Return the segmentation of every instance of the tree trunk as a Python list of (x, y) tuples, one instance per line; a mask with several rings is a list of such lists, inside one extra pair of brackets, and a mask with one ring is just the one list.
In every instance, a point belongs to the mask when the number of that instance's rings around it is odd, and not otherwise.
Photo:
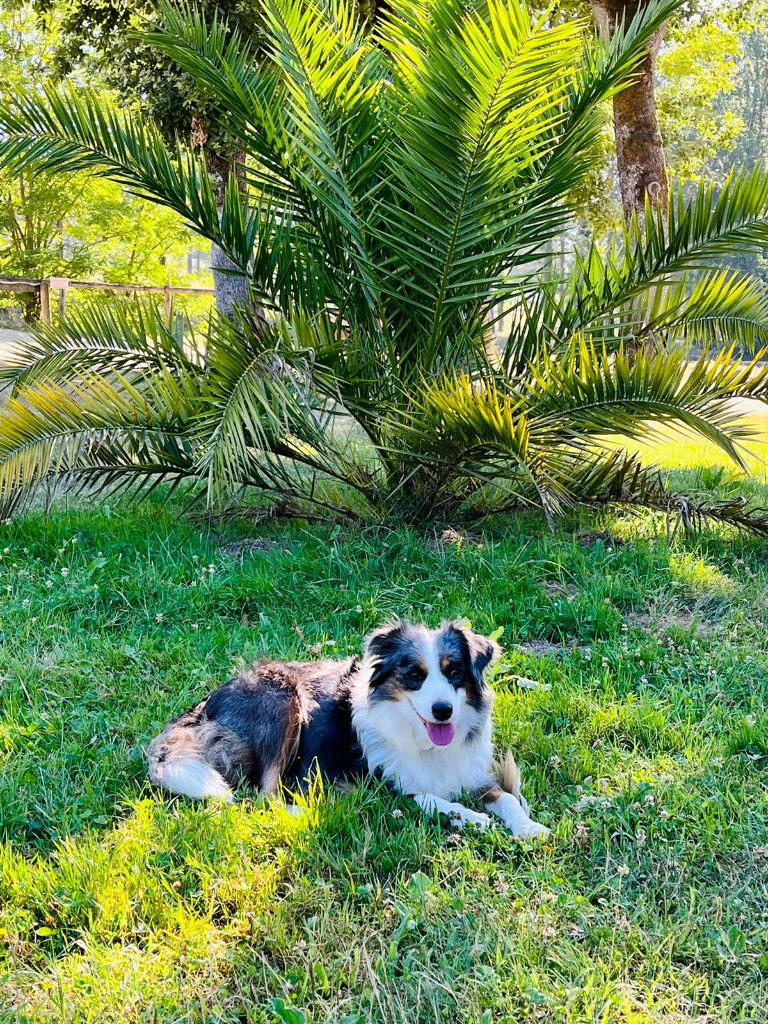
[[(659, 127), (654, 90), (654, 84), (657, 56), (665, 33), (663, 26), (651, 40), (649, 51), (633, 73), (633, 82), (613, 98), (614, 121), (618, 172), (624, 215), (628, 222), (634, 213), (643, 218), (646, 194), (653, 206), (661, 209), (666, 216), (668, 205), (668, 179), (662, 138)], [(613, 34), (618, 23), (631, 21), (642, 6), (644, 0), (590, 0), (595, 22), (602, 33)]]
[(215, 296), (215, 301), (218, 313), (230, 320), (238, 308), (243, 309), (248, 308), (249, 300), (247, 280), (220, 247), (216, 243), (212, 243), (210, 264), (213, 277)]
[[(211, 244), (211, 270), (213, 275), (216, 307), (220, 315), (231, 319), (238, 309), (248, 313), (261, 328), (266, 322), (262, 311), (251, 302), (247, 277), (232, 261), (216, 243)], [(239, 153), (229, 160), (210, 150), (206, 150), (206, 162), (214, 187), (216, 201), (220, 218), (223, 209), (225, 189), (233, 169), (237, 172), (237, 168), (244, 162), (244, 155)], [(241, 192), (245, 195), (245, 183), (241, 180)]]
[(22, 316), (25, 322), (36, 326), (40, 321), (41, 306), (39, 292), (35, 292), (23, 293), (21, 297), (22, 309)]

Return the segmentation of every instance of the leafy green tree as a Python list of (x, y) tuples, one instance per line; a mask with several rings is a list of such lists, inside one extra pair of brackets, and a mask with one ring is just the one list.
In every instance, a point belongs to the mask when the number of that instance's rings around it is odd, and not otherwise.
[[(249, 43), (193, 12), (165, 8), (165, 26), (150, 42), (217, 98), (227, 133), (247, 155), (248, 198), (235, 178), (229, 179), (221, 212), (202, 156), (180, 147), (169, 157), (161, 132), (130, 112), (105, 109), (93, 94), (71, 88), (21, 98), (0, 112), (0, 166), (15, 170), (99, 171), (179, 213), (226, 252), (271, 318), (265, 329), (247, 317), (214, 319), (197, 349), (184, 349), (154, 316), (108, 309), (91, 311), (60, 330), (41, 331), (12, 376), (15, 388), (0, 426), (0, 491), (11, 504), (42, 478), (65, 471), (84, 482), (140, 487), (186, 478), (220, 504), (250, 488), (343, 511), (414, 518), (476, 516), (522, 503), (539, 504), (549, 520), (574, 501), (618, 500), (680, 506), (692, 520), (690, 504), (665, 494), (651, 470), (605, 441), (606, 435), (636, 439), (653, 423), (674, 423), (710, 438), (738, 462), (743, 431), (733, 398), (768, 399), (768, 369), (759, 359), (745, 367), (731, 350), (690, 363), (688, 345), (739, 342), (752, 348), (768, 335), (768, 298), (750, 278), (710, 268), (718, 256), (768, 242), (768, 176), (733, 175), (717, 193), (703, 182), (694, 196), (671, 195), (668, 218), (649, 207), (642, 225), (632, 217), (606, 256), (593, 244), (565, 281), (537, 274), (548, 244), (568, 223), (567, 197), (590, 173), (592, 148), (603, 127), (605, 104), (644, 58), (645, 47), (678, 4), (654, 0), (605, 42), (592, 37), (581, 22), (554, 24), (516, 0), (394, 0), (372, 40), (346, 2), (265, 1), (267, 61), (257, 61)], [(733, 503), (702, 511), (768, 532), (766, 519)], [(510, 335), (497, 347), (489, 328), (500, 300), (512, 306)]]
[[(726, 97), (720, 96), (715, 99), (713, 117), (724, 121), (729, 115), (738, 119), (744, 126), (731, 148), (723, 148), (706, 156), (705, 171), (714, 178), (723, 178), (735, 162), (747, 168), (768, 166), (768, 11), (765, 6), (757, 12), (759, 17), (746, 23), (742, 15), (738, 74), (734, 76), (732, 92)], [(768, 247), (758, 252), (747, 250), (733, 254), (729, 259), (729, 263), (745, 272), (756, 274), (764, 281), (768, 283)]]
[[(216, 90), (205, 86), (177, 65), (167, 54), (150, 44), (146, 32), (160, 25), (159, 7), (152, 0), (37, 0), (37, 8), (59, 19), (59, 39), (56, 49), (56, 64), (62, 74), (82, 69), (86, 73), (96, 72), (125, 100), (140, 107), (152, 120), (170, 147), (181, 139), (198, 147), (203, 153), (220, 211), (223, 206), (225, 189), (231, 173), (236, 172), (242, 161), (236, 144), (223, 129), (224, 120)], [(260, 0), (202, 0), (198, 8), (207, 24), (215, 18), (221, 18), (254, 46), (258, 42), (262, 17)], [(247, 282), (214, 241), (211, 257), (218, 306), (221, 312), (231, 312), (237, 305), (249, 302)]]
[(737, 118), (744, 127), (731, 147), (724, 146), (707, 158), (706, 168), (709, 173), (722, 175), (733, 162), (752, 167), (768, 160), (768, 16), (752, 24), (739, 34), (738, 73), (733, 76), (732, 87), (727, 96), (720, 94), (714, 98), (712, 116), (721, 121), (729, 116)]
[[(44, 174), (22, 169), (0, 173), (0, 274), (38, 279), (50, 276), (77, 278), (101, 274), (107, 280), (165, 284), (168, 279), (167, 261), (184, 254), (190, 243), (190, 233), (177, 213), (142, 201), (124, 192), (118, 184), (84, 170), (64, 176), (54, 173)], [(12, 102), (13, 94), (36, 94), (55, 79), (54, 58), (59, 42), (59, 20), (52, 12), (42, 25), (29, 2), (5, 6), (0, 12), (0, 99)], [(38, 315), (36, 301), (30, 298), (24, 312), (31, 321)]]
[[(34, 278), (55, 275), (76, 276), (87, 271), (90, 265), (87, 251), (78, 246), (65, 250), (63, 224), (89, 205), (89, 175), (80, 173), (63, 180), (59, 176), (39, 175), (26, 170), (15, 174), (0, 173), (0, 274)], [(12, 92), (37, 88), (47, 77), (50, 65), (53, 34), (46, 36), (36, 30), (30, 6), (22, 4), (5, 7), (0, 13), (0, 96), (9, 96)], [(36, 300), (30, 296), (25, 302), (26, 319), (34, 319), (37, 313)]]
[(169, 209), (136, 198), (109, 179), (90, 177), (87, 208), (78, 210), (67, 226), (67, 243), (88, 257), (88, 273), (96, 273), (106, 282), (162, 285), (181, 282), (182, 275), (174, 268), (184, 267), (183, 280), (186, 280), (186, 257), (195, 238), (178, 215)]
[(736, 29), (719, 20), (709, 19), (705, 21), (680, 23), (670, 30), (668, 44), (658, 58), (659, 79), (657, 90), (659, 121), (670, 171), (679, 179), (691, 181), (696, 179), (718, 153), (732, 153), (745, 128), (745, 119), (730, 103), (735, 86), (742, 50), (740, 35)]

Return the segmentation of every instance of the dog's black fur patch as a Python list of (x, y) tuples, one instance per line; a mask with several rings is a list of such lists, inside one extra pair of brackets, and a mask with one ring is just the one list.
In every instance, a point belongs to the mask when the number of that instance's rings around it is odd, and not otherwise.
[(453, 624), (449, 624), (442, 632), (440, 640), (441, 652), (441, 668), (444, 661), (456, 666), (456, 677), (445, 671), (448, 679), (456, 686), (465, 686), (467, 694), (467, 702), (476, 709), (481, 708), (486, 687), (483, 674), (498, 649), (493, 641), (485, 637), (479, 636)]
[(150, 761), (161, 765), (169, 756), (189, 755), (211, 765), (232, 788), (244, 781), (265, 791), (273, 791), (279, 779), (291, 788), (303, 787), (318, 764), (329, 782), (365, 776), (367, 767), (352, 726), (349, 693), (350, 679), (360, 664), (357, 658), (340, 661), (329, 660), (310, 663), (257, 663), (213, 692), (208, 698), (169, 724), (150, 747)]

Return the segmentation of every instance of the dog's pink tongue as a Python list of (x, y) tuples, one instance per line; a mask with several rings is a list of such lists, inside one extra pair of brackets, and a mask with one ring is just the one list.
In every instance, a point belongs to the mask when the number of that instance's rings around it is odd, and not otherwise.
[(427, 722), (426, 727), (430, 738), (433, 743), (438, 746), (447, 746), (452, 742), (455, 733), (454, 726), (450, 723), (445, 723)]

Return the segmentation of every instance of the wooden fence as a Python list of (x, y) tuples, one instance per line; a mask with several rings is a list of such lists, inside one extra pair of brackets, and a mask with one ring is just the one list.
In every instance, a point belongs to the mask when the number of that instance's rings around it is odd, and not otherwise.
[(167, 325), (171, 326), (174, 295), (214, 295), (214, 290), (210, 288), (171, 286), (152, 286), (133, 284), (117, 284), (101, 282), (88, 282), (76, 281), (61, 277), (54, 277), (40, 280), (12, 278), (0, 278), (0, 292), (12, 292), (38, 295), (41, 322), (48, 325), (51, 321), (51, 297), (53, 292), (58, 292), (60, 318), (66, 319), (67, 294), (70, 289), (74, 289), (128, 293), (142, 293), (162, 295), (164, 299), (164, 314)]
[[(165, 320), (169, 327), (172, 321), (173, 295), (214, 295), (214, 290), (210, 288), (174, 286), (150, 286), (134, 284), (116, 284), (101, 282), (85, 282), (56, 277), (40, 280), (0, 277), (0, 292), (37, 293), (41, 322), (48, 325), (51, 321), (51, 311), (52, 293), (58, 292), (59, 313), (62, 320), (66, 318), (67, 293), (71, 289), (76, 289), (125, 293), (142, 293), (163, 295)], [(511, 303), (498, 303), (490, 310), (491, 332), (497, 343), (506, 342), (519, 314)]]

